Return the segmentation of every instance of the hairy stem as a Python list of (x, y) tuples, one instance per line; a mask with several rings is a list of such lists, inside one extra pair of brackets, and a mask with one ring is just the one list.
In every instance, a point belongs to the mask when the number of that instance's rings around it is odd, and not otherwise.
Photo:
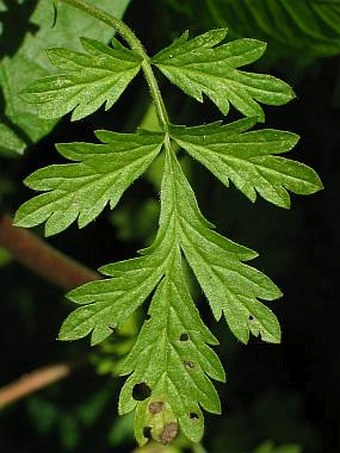
[(82, 0), (60, 0), (60, 1), (68, 4), (90, 15), (98, 20), (115, 29), (120, 36), (129, 44), (130, 48), (138, 53), (143, 59), (142, 67), (144, 75), (149, 87), (150, 93), (156, 107), (158, 119), (163, 131), (168, 132), (169, 124), (169, 120), (168, 115), (157, 81), (150, 63), (150, 59), (145, 50), (141, 42), (131, 29), (121, 20), (102, 10), (89, 4)]
[(0, 246), (6, 249), (13, 257), (35, 273), (52, 283), (64, 289), (69, 290), (87, 282), (100, 278), (99, 274), (82, 265), (71, 258), (63, 254), (49, 245), (44, 241), (25, 229), (13, 226), (11, 218), (7, 215), (2, 215), (0, 218)]

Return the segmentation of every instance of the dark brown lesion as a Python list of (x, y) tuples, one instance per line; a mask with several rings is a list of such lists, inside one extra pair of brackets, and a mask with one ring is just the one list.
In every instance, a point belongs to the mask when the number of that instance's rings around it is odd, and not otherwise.
[(194, 362), (189, 360), (185, 360), (183, 363), (186, 368), (189, 369), (193, 369), (195, 368), (195, 364)]
[(157, 401), (150, 403), (148, 407), (150, 413), (154, 415), (159, 414), (163, 410), (165, 405), (164, 402), (160, 401)]
[(160, 442), (163, 444), (168, 444), (172, 442), (177, 436), (179, 432), (179, 428), (177, 423), (173, 422), (166, 425), (160, 435)]

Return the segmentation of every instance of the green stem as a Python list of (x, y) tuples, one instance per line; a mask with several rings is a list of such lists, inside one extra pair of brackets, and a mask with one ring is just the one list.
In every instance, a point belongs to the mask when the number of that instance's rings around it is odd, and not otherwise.
[(169, 126), (169, 120), (167, 112), (157, 81), (150, 63), (150, 59), (145, 50), (141, 42), (134, 33), (123, 21), (100, 9), (93, 6), (82, 0), (60, 0), (60, 1), (68, 4), (90, 15), (98, 20), (115, 29), (119, 34), (129, 45), (131, 49), (135, 51), (143, 58), (142, 67), (145, 78), (148, 84), (151, 96), (155, 104), (159, 122), (162, 128), (166, 132), (168, 132)]
[(164, 132), (169, 132), (169, 127), (170, 123), (167, 111), (160, 91), (159, 86), (153, 71), (152, 67), (149, 62), (149, 57), (147, 60), (145, 59), (142, 64), (143, 73), (148, 84), (151, 96), (155, 105), (158, 118), (160, 124)]

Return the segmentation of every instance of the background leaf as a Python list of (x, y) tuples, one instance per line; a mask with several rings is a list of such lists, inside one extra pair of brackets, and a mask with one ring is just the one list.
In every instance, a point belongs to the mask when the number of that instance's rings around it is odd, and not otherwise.
[(336, 0), (331, 1), (309, 0), (260, 0), (205, 0), (206, 7), (217, 24), (229, 26), (238, 36), (250, 36), (269, 41), (273, 51), (275, 45), (277, 50), (282, 56), (291, 54), (318, 57), (325, 57), (340, 54), (340, 2)]
[[(76, 50), (80, 48), (79, 36), (109, 41), (115, 31), (99, 22), (95, 21), (89, 16), (67, 5), (59, 5), (57, 22), (52, 29), (54, 12), (53, 5), (53, 0), (39, 0), (35, 6), (35, 2), (27, 1), (19, 3), (8, 10), (10, 19), (5, 21), (1, 37), (2, 43), (1, 51), (3, 58), (0, 64), (0, 83), (3, 99), (0, 104), (4, 104), (2, 108), (5, 119), (13, 125), (12, 129), (18, 137), (15, 151), (22, 152), (23, 148), (22, 141), (27, 145), (38, 141), (54, 128), (56, 121), (39, 119), (36, 114), (37, 109), (23, 100), (19, 95), (29, 83), (51, 72), (52, 67), (47, 58), (45, 52), (46, 48), (58, 45), (71, 47)], [(88, 1), (110, 12), (118, 18), (122, 17), (131, 0), (118, 0), (113, 3), (109, 0)], [(23, 30), (21, 41), (13, 42), (12, 29)], [(8, 17), (4, 14), (4, 20)]]
[(24, 141), (20, 139), (10, 127), (0, 122), (0, 154), (3, 154), (4, 156), (8, 156), (12, 155), (16, 153), (21, 153), (25, 150), (25, 145)]

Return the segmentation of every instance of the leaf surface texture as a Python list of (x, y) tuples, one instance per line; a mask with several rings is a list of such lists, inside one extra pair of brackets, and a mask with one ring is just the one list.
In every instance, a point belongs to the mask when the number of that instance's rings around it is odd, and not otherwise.
[(322, 184), (315, 171), (301, 163), (281, 157), (277, 155), (290, 151), (296, 144), (299, 137), (295, 134), (289, 132), (267, 129), (248, 131), (257, 120), (247, 119), (222, 126), (210, 125), (189, 128), (173, 127), (172, 132), (176, 142), (192, 156), (205, 166), (224, 184), (228, 187), (230, 179), (240, 191), (254, 203), (257, 191), (267, 201), (284, 208), (290, 208), (290, 198), (287, 190), (300, 195), (306, 195), (314, 193), (322, 188)]
[(133, 51), (129, 50), (121, 45), (116, 48), (111, 48), (98, 41), (82, 38), (82, 45), (87, 54), (63, 48), (48, 49), (49, 60), (58, 68), (65, 71), (59, 74), (47, 76), (31, 84), (25, 91), (23, 96), (26, 101), (39, 105), (38, 110), (39, 116), (45, 119), (51, 119), (61, 117), (73, 110), (72, 119), (78, 120), (87, 116), (96, 111), (104, 102), (106, 111), (114, 104), (140, 69), (142, 61), (141, 57)]
[(324, 57), (336, 55), (340, 52), (340, 2), (336, 0), (260, 0), (206, 0), (207, 8), (212, 14), (215, 20), (219, 23), (227, 24), (234, 32), (241, 36), (253, 36), (269, 41), (273, 46), (279, 45), (275, 50), (283, 55), (301, 55), (301, 51), (313, 57)]
[(16, 226), (32, 227), (46, 221), (45, 235), (50, 235), (58, 233), (66, 228), (78, 218), (79, 227), (83, 227), (96, 218), (109, 202), (112, 210), (124, 192), (147, 168), (159, 152), (163, 141), (163, 134), (151, 133), (122, 134), (99, 130), (96, 134), (102, 144), (81, 143), (58, 144), (58, 151), (64, 156), (78, 163), (54, 165), (38, 170), (25, 180), (26, 185), (35, 190), (44, 191), (44, 193), (33, 198), (21, 206), (15, 217)]

